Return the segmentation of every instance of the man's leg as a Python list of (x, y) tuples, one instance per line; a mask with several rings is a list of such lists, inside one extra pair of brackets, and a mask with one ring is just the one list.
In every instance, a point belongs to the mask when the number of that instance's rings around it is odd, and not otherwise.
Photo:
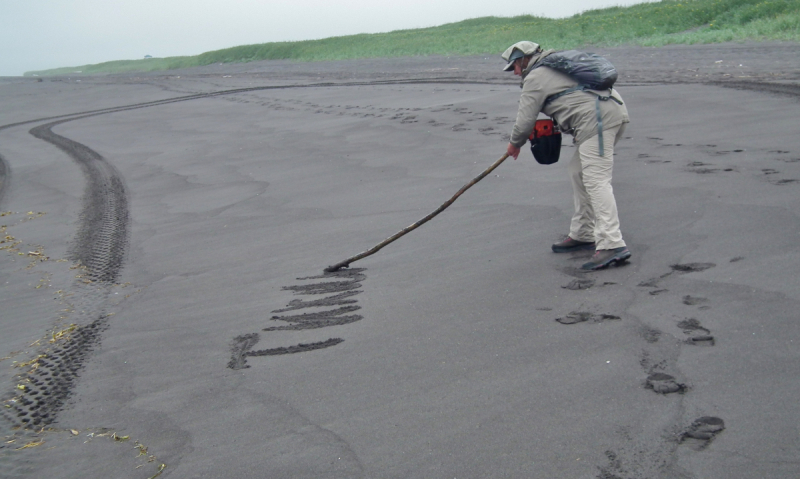
[(594, 238), (597, 250), (608, 250), (626, 246), (621, 234), (616, 204), (611, 183), (612, 177), (614, 148), (611, 141), (615, 144), (621, 138), (625, 125), (604, 130), (604, 155), (600, 157), (598, 136), (593, 136), (580, 145), (577, 153), (580, 157), (580, 162), (583, 184), (594, 214)]
[(590, 197), (584, 185), (581, 157), (579, 149), (576, 149), (575, 153), (568, 164), (568, 170), (573, 190), (574, 212), (571, 222), (570, 228), (569, 237), (577, 241), (595, 243), (595, 217)]

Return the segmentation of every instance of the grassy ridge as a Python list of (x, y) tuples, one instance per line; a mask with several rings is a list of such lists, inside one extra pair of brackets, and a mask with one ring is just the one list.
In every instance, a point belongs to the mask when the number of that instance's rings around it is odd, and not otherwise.
[(363, 34), (294, 42), (277, 42), (233, 47), (192, 56), (116, 61), (84, 66), (29, 72), (24, 75), (65, 75), (80, 71), (84, 74), (166, 70), (219, 63), (230, 63), (274, 59), (314, 61), (403, 56), (497, 54), (513, 43), (522, 39), (533, 40), (547, 48), (566, 49), (589, 45), (603, 46), (632, 45), (655, 46), (678, 43), (689, 44), (752, 40), (800, 41), (800, 0), (663, 0), (659, 2), (587, 11), (567, 18), (552, 19), (527, 15), (509, 18), (485, 17), (423, 29), (404, 30), (375, 34)]

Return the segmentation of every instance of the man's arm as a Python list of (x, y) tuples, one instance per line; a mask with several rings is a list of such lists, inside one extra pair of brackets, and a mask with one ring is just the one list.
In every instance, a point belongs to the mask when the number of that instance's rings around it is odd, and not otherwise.
[(523, 90), (520, 99), (516, 122), (513, 128), (507, 151), (508, 154), (516, 159), (519, 155), (520, 149), (527, 141), (534, 127), (540, 111), (546, 97), (545, 93), (541, 87), (541, 81), (537, 81), (537, 77), (539, 73), (538, 69), (531, 72), (525, 80), (523, 86)]

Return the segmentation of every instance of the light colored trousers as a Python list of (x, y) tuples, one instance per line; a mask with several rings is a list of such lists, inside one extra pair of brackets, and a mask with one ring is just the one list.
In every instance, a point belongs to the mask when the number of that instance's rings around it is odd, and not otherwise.
[(611, 249), (626, 246), (621, 234), (617, 209), (611, 182), (612, 178), (614, 146), (622, 137), (626, 124), (603, 131), (604, 147), (604, 156), (599, 155), (599, 135), (592, 136), (580, 145), (568, 165), (568, 169), (573, 187), (575, 212), (571, 222), (569, 237), (578, 241), (595, 242), (597, 250)]

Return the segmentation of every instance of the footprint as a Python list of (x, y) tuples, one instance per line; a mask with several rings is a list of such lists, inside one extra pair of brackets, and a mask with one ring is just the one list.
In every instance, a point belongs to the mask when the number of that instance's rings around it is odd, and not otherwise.
[(646, 326), (643, 326), (640, 332), (645, 341), (652, 344), (658, 342), (662, 333), (660, 330)]
[(710, 332), (709, 330), (701, 326), (698, 320), (693, 318), (688, 318), (685, 320), (681, 321), (676, 325), (680, 328), (683, 329), (686, 334), (689, 334), (689, 332), (697, 331), (701, 331), (705, 334), (709, 334)]
[(646, 388), (651, 389), (658, 394), (683, 393), (688, 389), (685, 384), (678, 383), (674, 377), (668, 374), (658, 372), (660, 373), (654, 373), (649, 376), (646, 381)]
[(690, 305), (696, 305), (704, 303), (708, 301), (708, 299), (707, 298), (699, 297), (694, 297), (690, 295), (685, 295), (682, 300), (683, 304)]
[(685, 334), (689, 336), (686, 342), (689, 344), (697, 346), (715, 346), (715, 340), (708, 329), (701, 326), (698, 320), (693, 318), (689, 318), (678, 323), (677, 326), (683, 330)]
[(658, 287), (658, 282), (660, 278), (652, 278), (648, 280), (640, 282), (637, 286), (642, 287)]
[(643, 355), (639, 362), (643, 369), (649, 374), (653, 374), (657, 370), (662, 370), (666, 368), (668, 362), (665, 358), (657, 362), (653, 359), (648, 351), (643, 351)]
[(699, 336), (692, 336), (686, 341), (690, 344), (698, 346), (715, 346), (715, 340), (713, 336), (707, 335), (701, 335)]
[(454, 125), (452, 128), (453, 131), (465, 131), (469, 130), (464, 123), (461, 123)]
[(726, 428), (724, 422), (720, 417), (705, 416), (697, 419), (680, 435), (680, 442), (688, 444), (697, 450), (701, 450), (708, 446), (718, 434)]
[(561, 288), (572, 290), (579, 290), (588, 289), (594, 285), (596, 281), (589, 279), (574, 279)]
[(796, 183), (800, 180), (794, 179), (780, 179), (782, 180), (771, 181), (769, 182), (775, 185), (782, 185), (787, 184)]
[(588, 321), (592, 317), (592, 313), (584, 312), (570, 312), (568, 315), (562, 318), (556, 318), (556, 321), (562, 324), (576, 324), (582, 322)]
[(687, 263), (685, 264), (674, 264), (669, 266), (675, 271), (683, 273), (687, 273), (704, 271), (717, 265), (713, 263)]
[(556, 318), (556, 321), (562, 324), (575, 324), (583, 322), (591, 321), (596, 323), (608, 320), (621, 320), (619, 316), (608, 314), (596, 314), (589, 312), (571, 312), (562, 318)]

